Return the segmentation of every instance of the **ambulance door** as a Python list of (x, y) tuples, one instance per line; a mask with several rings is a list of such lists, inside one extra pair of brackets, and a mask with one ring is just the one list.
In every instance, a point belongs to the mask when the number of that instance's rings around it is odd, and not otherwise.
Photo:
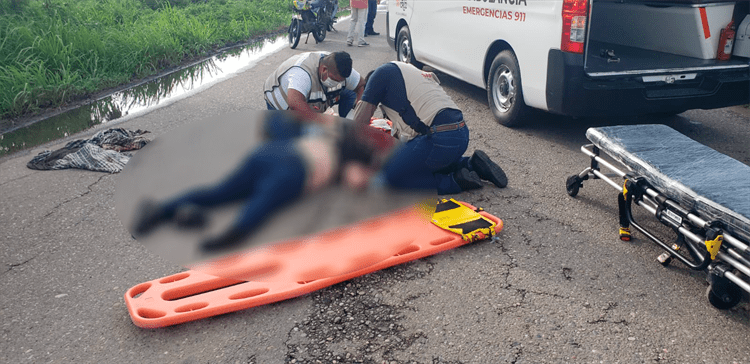
[(452, 9), (459, 8), (463, 1), (449, 0), (406, 0), (413, 2), (415, 6), (409, 25), (415, 57), (419, 61), (449, 73), (447, 65), (454, 62), (450, 59), (455, 59), (456, 45), (458, 37), (455, 33), (456, 24)]

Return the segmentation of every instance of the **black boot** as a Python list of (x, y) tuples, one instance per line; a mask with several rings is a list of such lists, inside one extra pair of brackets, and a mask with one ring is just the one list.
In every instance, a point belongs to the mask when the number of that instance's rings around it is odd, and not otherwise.
[(472, 169), (477, 173), (480, 178), (491, 182), (500, 188), (506, 187), (508, 182), (507, 177), (502, 169), (488, 157), (486, 153), (477, 149), (469, 160), (469, 163)]
[(136, 210), (136, 216), (133, 225), (133, 232), (135, 236), (145, 236), (162, 223), (168, 219), (169, 217), (159, 203), (153, 200), (147, 199), (142, 201), (141, 201)]
[(462, 168), (454, 173), (454, 178), (457, 183), (463, 192), (464, 191), (481, 188), (482, 187), (482, 183), (479, 176), (474, 171), (470, 171), (466, 168)]

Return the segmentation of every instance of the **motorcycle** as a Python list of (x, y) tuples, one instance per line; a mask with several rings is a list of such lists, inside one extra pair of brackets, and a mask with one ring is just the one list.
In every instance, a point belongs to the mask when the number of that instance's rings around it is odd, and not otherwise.
[(327, 31), (335, 31), (332, 25), (336, 22), (337, 4), (337, 0), (293, 0), (291, 8), (294, 12), (291, 23), (288, 29), (288, 37), (291, 49), (296, 48), (300, 40), (302, 34), (307, 34), (306, 44), (309, 39), (311, 32), (317, 44), (321, 42), (326, 38)]

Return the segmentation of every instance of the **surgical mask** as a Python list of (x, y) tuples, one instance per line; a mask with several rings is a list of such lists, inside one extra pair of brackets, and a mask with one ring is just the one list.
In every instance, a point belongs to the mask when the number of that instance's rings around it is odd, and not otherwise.
[(322, 85), (326, 87), (329, 90), (334, 90), (339, 88), (343, 85), (343, 81), (341, 82), (336, 81), (331, 78), (329, 74), (325, 81), (321, 81)]

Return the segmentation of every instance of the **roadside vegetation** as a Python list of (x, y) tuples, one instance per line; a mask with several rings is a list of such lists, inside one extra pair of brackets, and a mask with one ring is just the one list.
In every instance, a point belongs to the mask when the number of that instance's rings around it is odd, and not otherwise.
[[(56, 107), (106, 89), (129, 83), (164, 71), (191, 60), (208, 55), (224, 47), (246, 42), (261, 35), (285, 29), (291, 20), (290, 0), (0, 0), (0, 119), (9, 119), (30, 114), (43, 108)], [(348, 5), (348, 1), (340, 1), (341, 9)]]

